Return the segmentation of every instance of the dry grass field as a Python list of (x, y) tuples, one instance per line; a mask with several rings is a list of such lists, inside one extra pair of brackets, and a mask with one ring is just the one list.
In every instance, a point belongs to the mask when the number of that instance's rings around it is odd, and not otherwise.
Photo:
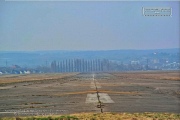
[(179, 82), (180, 78), (180, 71), (147, 71), (143, 72), (125, 72), (121, 74), (119, 72), (115, 73), (111, 73), (114, 75), (118, 76), (119, 78), (126, 79), (126, 78), (133, 79), (148, 79), (163, 80), (178, 80)]
[(48, 80), (60, 79), (65, 77), (69, 77), (77, 74), (79, 73), (65, 73), (59, 74), (61, 73), (55, 74), (51, 73), (53, 74), (33, 74), (17, 75), (6, 75), (0, 76), (0, 84), (14, 83), (23, 82), (33, 81)]

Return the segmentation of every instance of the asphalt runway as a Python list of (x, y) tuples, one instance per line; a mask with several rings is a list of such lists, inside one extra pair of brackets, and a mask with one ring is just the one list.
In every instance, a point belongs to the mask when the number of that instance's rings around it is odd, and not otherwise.
[(32, 81), (15, 83), (7, 84), (0, 85), (0, 117), (11, 116), (23, 116), (48, 115), (67, 114), (89, 112), (101, 113), (102, 112), (114, 112), (118, 113), (123, 112), (128, 112), (132, 113), (137, 112), (158, 112), (179, 113), (180, 111), (179, 104), (180, 106), (180, 101), (179, 88), (180, 84), (179, 80), (149, 79), (145, 79), (140, 77), (134, 78), (129, 74), (119, 73), (79, 73), (79, 74), (69, 77), (59, 79), (36, 81)]

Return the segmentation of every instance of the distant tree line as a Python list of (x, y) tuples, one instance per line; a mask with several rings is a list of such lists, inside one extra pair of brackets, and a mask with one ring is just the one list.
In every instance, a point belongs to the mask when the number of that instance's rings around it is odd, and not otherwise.
[(51, 64), (51, 71), (54, 72), (90, 72), (95, 71), (93, 72), (102, 71), (108, 71), (110, 70), (110, 66), (111, 62), (109, 60), (105, 59), (102, 60), (98, 59), (91, 60), (77, 59), (66, 59), (68, 60), (64, 60), (57, 62), (58, 61), (53, 61)]

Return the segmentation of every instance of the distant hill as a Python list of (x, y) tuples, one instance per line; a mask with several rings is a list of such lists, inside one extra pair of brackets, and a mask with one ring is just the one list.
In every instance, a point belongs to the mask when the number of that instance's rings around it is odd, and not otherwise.
[(141, 57), (154, 57), (155, 54), (157, 58), (158, 57), (169, 56), (175, 55), (172, 57), (178, 57), (180, 52), (179, 48), (176, 48), (172, 49), (162, 49), (142, 50), (111, 50), (91, 51), (64, 51), (60, 50), (54, 51), (18, 51), (0, 51), (0, 66), (6, 66), (6, 60), (8, 66), (14, 65), (16, 64), (22, 66), (32, 67), (40, 65), (46, 65), (47, 62), (49, 66), (53, 60), (59, 61), (67, 59), (106, 59), (119, 61), (126, 62), (133, 59), (138, 59)]

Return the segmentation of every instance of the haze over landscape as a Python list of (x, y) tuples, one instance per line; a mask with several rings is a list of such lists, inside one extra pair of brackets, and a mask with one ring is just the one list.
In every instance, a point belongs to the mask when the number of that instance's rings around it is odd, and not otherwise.
[[(108, 50), (131, 49), (156, 49), (179, 48), (179, 35), (180, 31), (179, 26), (179, 2), (177, 1), (169, 2), (171, 1), (161, 2), (125, 2), (121, 1), (111, 2), (52, 2), (49, 1), (45, 2), (15, 2), (0, 0), (0, 51), (28, 51), (51, 50)], [(142, 15), (142, 7), (172, 7), (172, 17), (146, 17)]]

